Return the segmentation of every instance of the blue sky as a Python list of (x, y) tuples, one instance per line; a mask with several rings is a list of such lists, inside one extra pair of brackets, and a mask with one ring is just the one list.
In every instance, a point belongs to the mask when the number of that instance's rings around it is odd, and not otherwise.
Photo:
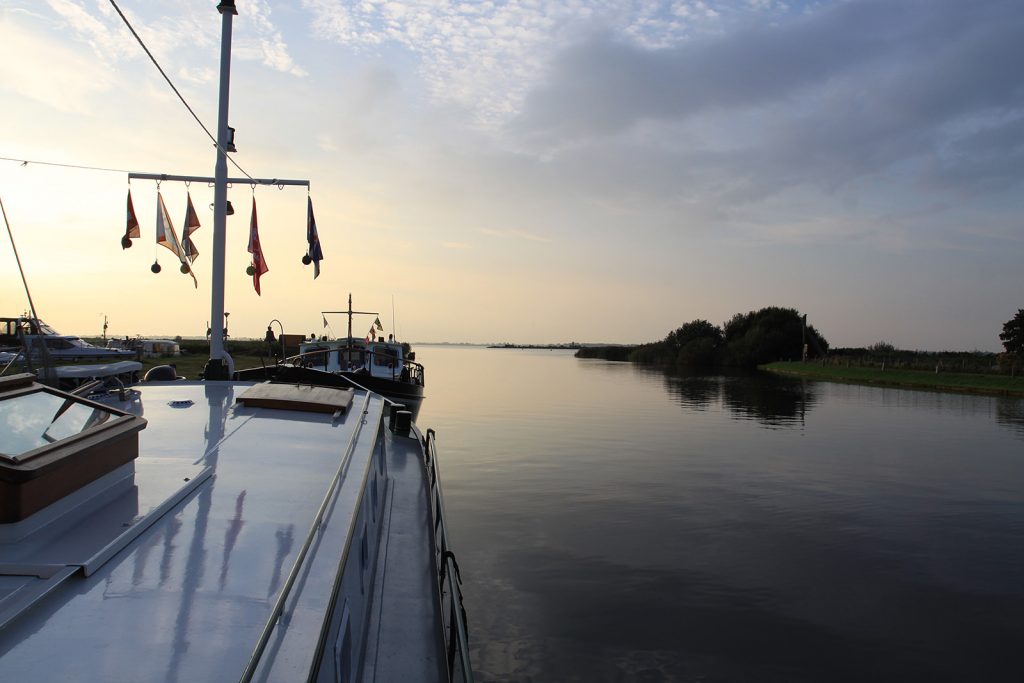
[[(255, 190), (269, 271), (257, 298), (245, 273), (248, 210), (229, 220), (227, 305), (236, 334), (259, 334), (274, 317), (290, 331), (315, 331), (321, 311), (341, 308), (349, 290), (360, 307), (389, 313), (394, 298), (398, 333), (409, 340), (647, 342), (694, 318), (720, 323), (737, 313), (772, 305), (798, 307), (838, 347), (888, 341), (905, 348), (997, 350), (1000, 326), (1024, 305), (1022, 182), (1024, 161), (1024, 13), (1015, 1), (896, 0), (787, 3), (759, 0), (720, 2), (250, 2), (240, 0), (234, 27), (231, 124), (238, 129), (236, 161), (255, 177), (309, 178), (326, 258), (318, 281), (301, 264), (305, 198), (300, 190)], [(150, 172), (212, 175), (213, 150), (106, 2), (13, 0), (0, 9), (0, 88), (5, 103), (0, 156)], [(43, 317), (62, 330), (95, 334), (105, 313), (115, 332), (201, 334), (208, 318), (208, 262), (197, 261), (200, 290), (170, 269), (153, 277), (150, 235), (156, 187), (137, 181), (130, 185), (147, 241), (124, 253), (118, 245), (127, 186), (125, 175), (0, 162), (0, 187)], [(119, 5), (208, 127), (215, 126), (220, 19), (213, 2), (123, 2)], [(6, 312), (24, 308), (24, 297), (5, 248), (0, 302)], [(161, 187), (176, 221), (186, 188)], [(208, 207), (213, 191), (190, 186), (195, 204)], [(234, 187), (234, 206), (249, 206), (251, 189)], [(88, 305), (65, 296), (70, 278)], [(209, 255), (209, 232), (199, 232), (200, 253)]]

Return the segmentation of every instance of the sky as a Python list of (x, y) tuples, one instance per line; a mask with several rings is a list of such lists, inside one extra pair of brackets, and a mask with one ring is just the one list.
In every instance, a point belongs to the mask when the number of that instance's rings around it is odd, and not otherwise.
[[(288, 333), (323, 333), (322, 311), (342, 310), (351, 292), (355, 310), (372, 311), (402, 340), (484, 343), (648, 342), (696, 318), (721, 324), (736, 314), (774, 305), (796, 308), (836, 347), (888, 342), (909, 350), (1000, 350), (999, 331), (1024, 303), (1024, 13), (1018, 0), (673, 0), (538, 0), (519, 2), (238, 0), (233, 29), (229, 122), (236, 129), (234, 161), (251, 177), (308, 180), (324, 257), (319, 279), (300, 260), (306, 249), (306, 189), (235, 184), (229, 191), (225, 304), (232, 336), (261, 336), (272, 319)], [(215, 147), (105, 0), (4, 0), (0, 19), (0, 193), (39, 317), (66, 334), (99, 335), (105, 318), (111, 335), (203, 335), (209, 322), (213, 190), (206, 184), (165, 182), (158, 188), (179, 230), (188, 192), (199, 214), (197, 289), (169, 251), (155, 245), (156, 182), (128, 179), (129, 172), (213, 176)], [(117, 1), (134, 28), (207, 129), (216, 131), (221, 23), (215, 0)], [(19, 315), (28, 303), (8, 239), (0, 243), (0, 315)], [(250, 214), (254, 200), (266, 264), (258, 297), (247, 274)], [(129, 188), (143, 233), (131, 249), (121, 249)], [(345, 318), (329, 315), (330, 333), (344, 334)]]

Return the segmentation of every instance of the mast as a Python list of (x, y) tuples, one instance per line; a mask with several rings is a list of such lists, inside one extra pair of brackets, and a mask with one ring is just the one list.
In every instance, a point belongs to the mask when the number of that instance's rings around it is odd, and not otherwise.
[(226, 356), (223, 343), (225, 261), (227, 182), (228, 110), (229, 106), (230, 60), (233, 16), (237, 14), (234, 0), (221, 0), (217, 8), (222, 17), (222, 29), (219, 98), (217, 153), (215, 173), (213, 244), (211, 282), (211, 324), (210, 357), (204, 372), (205, 379), (229, 379), (229, 369), (223, 362)]
[(321, 311), (321, 314), (325, 316), (328, 314), (346, 314), (348, 317), (348, 339), (347, 346), (351, 348), (352, 332), (352, 319), (354, 315), (373, 315), (379, 317), (379, 312), (374, 312), (352, 311), (352, 296), (349, 292), (348, 299), (348, 309), (339, 311)]

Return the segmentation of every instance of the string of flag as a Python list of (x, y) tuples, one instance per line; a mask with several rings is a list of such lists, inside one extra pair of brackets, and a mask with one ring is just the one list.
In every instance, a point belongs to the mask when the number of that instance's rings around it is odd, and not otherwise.
[(378, 317), (376, 317), (374, 322), (372, 323), (366, 336), (364, 341), (370, 342), (374, 340), (375, 336), (375, 331), (379, 331), (383, 332), (383, 327)]
[[(156, 244), (164, 246), (176, 256), (180, 263), (180, 272), (191, 276), (197, 289), (198, 281), (192, 267), (199, 253), (192, 236), (201, 226), (189, 192), (186, 192), (186, 210), (182, 228), (182, 237), (179, 239), (160, 191), (160, 181), (157, 182)], [(260, 243), (255, 192), (254, 186), (247, 251), (250, 255), (250, 262), (246, 270), (247, 275), (252, 276), (255, 293), (261, 296), (261, 277), (270, 271)], [(324, 257), (315, 219), (311, 196), (307, 195), (306, 251), (301, 258), (303, 265), (313, 265), (313, 280), (320, 276), (320, 263)], [(141, 228), (134, 207), (130, 184), (126, 204), (126, 226), (121, 241), (122, 250), (130, 248), (134, 239), (141, 239)], [(157, 257), (151, 267), (152, 273), (160, 273), (162, 268)]]

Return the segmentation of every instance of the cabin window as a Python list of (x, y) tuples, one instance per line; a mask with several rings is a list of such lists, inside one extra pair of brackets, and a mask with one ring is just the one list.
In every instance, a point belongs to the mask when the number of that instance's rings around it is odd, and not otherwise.
[(361, 584), (364, 591), (365, 591), (365, 583), (366, 571), (368, 567), (369, 554), (367, 529), (364, 521), (361, 542)]
[(327, 362), (327, 352), (321, 348), (313, 349), (303, 355), (302, 358), (304, 364), (315, 366), (326, 366)]
[(375, 365), (380, 366), (395, 366), (398, 356), (397, 350), (388, 348), (378, 348), (375, 352)]
[(115, 414), (103, 409), (79, 402), (73, 397), (54, 394), (44, 391), (35, 392), (8, 397), (0, 400), (0, 458), (17, 463), (19, 456), (39, 448), (50, 445), (104, 423)]
[(373, 479), (371, 489), (371, 504), (372, 520), (376, 523), (376, 514), (378, 506), (378, 479), (375, 472)]
[(341, 351), (340, 355), (344, 363), (357, 367), (363, 367), (365, 363), (365, 357), (362, 350), (353, 348), (354, 349), (346, 349)]
[(64, 350), (73, 348), (73, 345), (68, 340), (62, 339), (46, 339), (45, 342), (46, 347), (51, 350)]
[(335, 653), (335, 679), (337, 683), (345, 683), (353, 679), (354, 665), (352, 658), (352, 651), (350, 617), (347, 603), (343, 609), (337, 636), (334, 647)]

